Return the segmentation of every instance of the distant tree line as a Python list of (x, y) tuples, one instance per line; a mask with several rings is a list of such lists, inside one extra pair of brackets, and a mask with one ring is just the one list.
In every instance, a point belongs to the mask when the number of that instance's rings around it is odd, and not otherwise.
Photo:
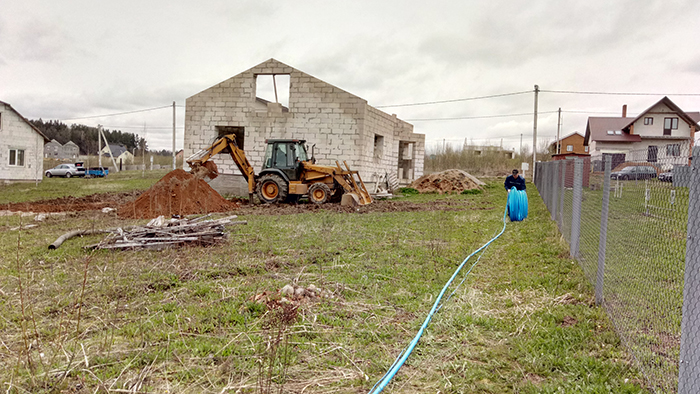
[[(97, 154), (98, 148), (98, 128), (79, 124), (73, 124), (69, 125), (57, 120), (51, 120), (45, 121), (38, 119), (39, 120), (28, 120), (50, 139), (54, 139), (63, 145), (69, 141), (71, 141), (79, 146), (81, 154)], [(146, 141), (137, 134), (115, 130), (103, 129), (104, 134), (110, 144), (115, 144), (122, 145), (137, 155), (143, 154), (143, 149), (151, 154), (160, 155), (169, 155), (173, 154), (169, 150), (153, 151), (149, 151)]]

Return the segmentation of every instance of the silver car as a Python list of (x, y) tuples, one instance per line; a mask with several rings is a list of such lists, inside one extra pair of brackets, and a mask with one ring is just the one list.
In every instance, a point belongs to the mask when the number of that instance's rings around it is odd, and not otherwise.
[(85, 176), (85, 169), (77, 167), (75, 164), (62, 164), (46, 171), (45, 174), (46, 177), (61, 176), (68, 178), (75, 176)]

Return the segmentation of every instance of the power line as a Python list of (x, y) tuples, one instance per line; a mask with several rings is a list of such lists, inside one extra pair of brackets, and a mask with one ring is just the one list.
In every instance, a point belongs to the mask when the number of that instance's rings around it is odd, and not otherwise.
[(106, 117), (116, 116), (129, 114), (156, 110), (168, 108), (172, 108), (172, 105), (165, 106), (157, 107), (152, 108), (137, 110), (118, 113), (115, 113), (99, 115), (72, 118), (62, 119), (59, 121), (64, 121), (82, 119), (88, 119)]
[(415, 106), (437, 104), (449, 103), (454, 102), (471, 101), (475, 100), (495, 98), (502, 97), (511, 96), (524, 94), (533, 92), (530, 90), (528, 91), (524, 91), (482, 96), (455, 99), (435, 101), (427, 102), (423, 102), (403, 104), (387, 105), (375, 106), (375, 108), (401, 107)]
[(659, 93), (637, 92), (611, 92), (589, 91), (556, 90), (540, 90), (540, 92), (550, 93), (567, 94), (597, 95), (607, 95), (630, 96), (700, 96), (700, 93)]
[[(531, 116), (533, 115), (532, 111), (527, 113), (506, 114), (498, 115), (471, 116), (465, 117), (439, 118), (415, 119), (407, 119), (406, 122), (429, 121), (457, 120), (485, 119), (490, 118), (518, 117), (516, 116)], [(539, 114), (544, 114), (555, 113), (558, 111), (540, 111)]]

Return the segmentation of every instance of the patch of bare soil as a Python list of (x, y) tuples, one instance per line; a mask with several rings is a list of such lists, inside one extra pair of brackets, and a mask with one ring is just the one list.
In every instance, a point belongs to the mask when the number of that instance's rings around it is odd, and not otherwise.
[(488, 210), (495, 209), (492, 205), (486, 202), (478, 203), (467, 200), (439, 200), (421, 203), (405, 201), (387, 200), (377, 200), (368, 205), (353, 207), (330, 203), (319, 205), (313, 203), (303, 202), (296, 204), (263, 204), (249, 205), (246, 200), (239, 200), (242, 205), (238, 213), (241, 215), (284, 215), (314, 212), (353, 213), (365, 214), (370, 213), (399, 212), (434, 211)]
[(112, 193), (100, 193), (82, 197), (74, 197), (70, 196), (53, 199), (31, 202), (0, 204), (0, 210), (31, 212), (41, 213), (98, 210), (108, 207), (116, 207), (124, 203), (132, 200), (142, 192), (133, 190), (132, 192)]
[(118, 210), (118, 216), (122, 218), (153, 218), (163, 215), (167, 217), (174, 215), (184, 215), (217, 212), (225, 212), (239, 209), (239, 204), (225, 199), (204, 181), (181, 169), (178, 169), (170, 172), (135, 200), (121, 205)]
[(427, 193), (436, 192), (441, 194), (446, 193), (460, 193), (465, 190), (480, 189), (485, 184), (475, 177), (464, 171), (455, 169), (451, 169), (442, 172), (425, 175), (414, 181), (410, 186), (422, 193)]

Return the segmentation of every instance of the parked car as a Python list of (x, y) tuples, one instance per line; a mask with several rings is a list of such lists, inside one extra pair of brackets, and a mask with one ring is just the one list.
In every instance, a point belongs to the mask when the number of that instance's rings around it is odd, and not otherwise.
[(85, 175), (85, 167), (79, 167), (74, 164), (61, 164), (46, 171), (45, 174), (46, 177), (61, 176), (68, 178), (73, 177), (80, 177)]
[(628, 166), (619, 171), (611, 173), (611, 179), (626, 180), (637, 180), (642, 179), (657, 178), (657, 173), (655, 168), (650, 166)]
[(671, 171), (667, 172), (664, 172), (659, 174), (658, 177), (659, 181), (670, 182), (674, 181), (673, 180), (673, 172)]

